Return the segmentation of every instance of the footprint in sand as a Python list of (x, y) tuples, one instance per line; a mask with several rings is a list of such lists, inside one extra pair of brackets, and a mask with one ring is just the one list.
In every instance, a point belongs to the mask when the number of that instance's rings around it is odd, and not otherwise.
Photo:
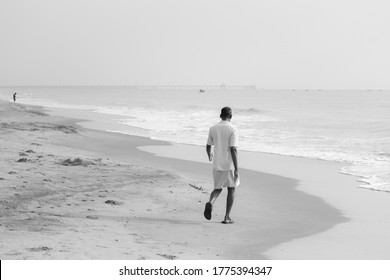
[(173, 260), (177, 258), (177, 256), (165, 254), (156, 254), (167, 259)]
[(97, 215), (90, 215), (86, 216), (87, 219), (91, 219), (95, 220), (99, 218), (98, 217)]
[(12, 256), (18, 256), (22, 254), (18, 252), (13, 252), (15, 253), (8, 253), (5, 255)]
[(38, 146), (43, 146), (41, 144), (37, 143), (31, 143), (31, 145)]
[(52, 248), (44, 246), (40, 246), (42, 247), (30, 248), (26, 249), (32, 252), (37, 252), (48, 251), (52, 250)]
[(91, 161), (84, 160), (80, 158), (72, 159), (69, 158), (69, 159), (64, 160), (59, 163), (60, 164), (66, 166), (83, 166), (94, 165), (96, 164)]

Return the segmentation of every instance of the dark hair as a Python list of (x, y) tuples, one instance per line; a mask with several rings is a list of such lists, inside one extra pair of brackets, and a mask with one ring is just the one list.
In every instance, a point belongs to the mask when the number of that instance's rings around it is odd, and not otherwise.
[(231, 118), (232, 116), (232, 109), (228, 107), (225, 107), (221, 109), (221, 112), (220, 117), (223, 118)]

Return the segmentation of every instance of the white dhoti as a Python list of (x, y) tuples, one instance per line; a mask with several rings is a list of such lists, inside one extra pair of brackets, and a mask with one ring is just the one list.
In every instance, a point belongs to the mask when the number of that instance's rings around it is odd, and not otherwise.
[(221, 189), (225, 187), (237, 187), (240, 183), (239, 177), (238, 176), (235, 180), (233, 170), (223, 171), (214, 169), (213, 172), (214, 185), (214, 189)]

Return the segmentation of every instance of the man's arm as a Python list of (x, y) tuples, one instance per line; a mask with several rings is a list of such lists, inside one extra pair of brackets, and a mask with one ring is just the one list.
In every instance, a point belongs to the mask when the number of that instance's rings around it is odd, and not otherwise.
[(233, 147), (230, 147), (231, 153), (232, 158), (234, 167), (234, 176), (237, 177), (238, 175), (238, 152), (236, 147), (235, 146), (231, 146)]
[(206, 151), (210, 162), (211, 161), (213, 160), (213, 154), (211, 152), (211, 145), (206, 145)]

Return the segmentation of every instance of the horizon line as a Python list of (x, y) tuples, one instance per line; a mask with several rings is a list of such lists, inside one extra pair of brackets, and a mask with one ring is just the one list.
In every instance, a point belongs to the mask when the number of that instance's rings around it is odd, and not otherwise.
[(368, 88), (364, 89), (348, 88), (350, 89), (330, 88), (329, 89), (323, 88), (259, 88), (255, 85), (230, 84), (210, 85), (212, 84), (204, 85), (85, 85), (76, 85), (71, 85), (0, 85), (0, 88), (25, 87), (98, 87), (105, 88), (103, 87), (119, 88), (128, 88), (151, 89), (155, 88), (164, 89), (204, 89), (217, 89), (221, 90), (226, 89), (237, 89), (242, 88), (255, 90), (260, 91), (269, 90), (282, 91), (280, 90), (303, 91), (389, 91), (390, 89), (372, 89)]

